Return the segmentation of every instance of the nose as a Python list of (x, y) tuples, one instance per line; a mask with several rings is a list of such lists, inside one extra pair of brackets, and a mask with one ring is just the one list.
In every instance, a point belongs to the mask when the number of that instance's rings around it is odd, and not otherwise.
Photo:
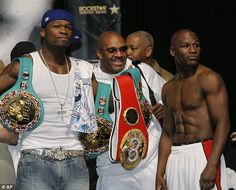
[(62, 26), (60, 28), (60, 33), (68, 34), (66, 33), (68, 33), (68, 29), (66, 27)]
[(194, 53), (195, 51), (196, 53), (196, 47), (192, 45), (191, 44), (189, 51)]
[(66, 33), (66, 31), (65, 27), (61, 27), (60, 30), (61, 31), (59, 32)]
[(123, 55), (124, 54), (120, 51), (122, 50), (117, 49), (116, 53), (115, 51), (115, 56), (119, 56), (119, 57)]

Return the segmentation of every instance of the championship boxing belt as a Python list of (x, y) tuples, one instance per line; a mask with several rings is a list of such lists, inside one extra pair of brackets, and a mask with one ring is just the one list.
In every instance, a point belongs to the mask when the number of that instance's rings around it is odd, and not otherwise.
[(142, 87), (141, 76), (140, 70), (137, 68), (133, 68), (126, 70), (120, 75), (129, 74), (132, 76), (134, 83), (139, 104), (141, 108), (142, 114), (145, 121), (147, 127), (149, 127), (150, 122), (152, 118), (152, 109), (150, 104), (147, 100), (142, 91)]
[(103, 82), (98, 82), (98, 88), (95, 101), (95, 112), (96, 116), (97, 130), (91, 133), (85, 133), (79, 132), (78, 136), (83, 145), (85, 150), (86, 150), (86, 154), (89, 159), (94, 158), (101, 153), (107, 151), (109, 147), (109, 140), (112, 129), (112, 125), (113, 123), (111, 117), (110, 119), (109, 110), (109, 102), (111, 91), (111, 87), (109, 84), (101, 83)]
[(33, 66), (31, 58), (18, 58), (14, 60), (21, 62), (20, 63), (19, 68), (19, 72), (17, 80), (13, 87), (12, 87), (0, 96), (0, 121), (3, 125), (8, 131), (18, 133), (20, 132), (33, 130), (35, 128), (41, 123), (44, 115), (44, 108), (42, 102), (35, 92), (32, 86), (32, 74)]
[(115, 124), (112, 131), (110, 142), (109, 150), (110, 150), (109, 154), (111, 162), (120, 162), (125, 169), (130, 170), (136, 167), (140, 162), (140, 161), (146, 157), (148, 149), (148, 136), (147, 127), (143, 117), (140, 105), (138, 99), (139, 101), (140, 92), (136, 91), (135, 84), (132, 75), (125, 72), (123, 76), (116, 76), (113, 81), (114, 83), (113, 87), (114, 87), (113, 93), (114, 93), (115, 106), (116, 116)]

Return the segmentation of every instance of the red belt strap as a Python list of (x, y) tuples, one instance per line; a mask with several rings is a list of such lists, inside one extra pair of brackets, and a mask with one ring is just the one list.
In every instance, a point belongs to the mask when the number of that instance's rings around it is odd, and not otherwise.
[(127, 75), (117, 76), (115, 77), (117, 84), (118, 90), (120, 94), (120, 110), (118, 116), (117, 122), (115, 127), (118, 127), (118, 140), (117, 149), (116, 160), (121, 162), (122, 166), (126, 169), (132, 169), (138, 165), (140, 161), (146, 157), (148, 149), (148, 134), (146, 125), (140, 108), (133, 79), (128, 73)]

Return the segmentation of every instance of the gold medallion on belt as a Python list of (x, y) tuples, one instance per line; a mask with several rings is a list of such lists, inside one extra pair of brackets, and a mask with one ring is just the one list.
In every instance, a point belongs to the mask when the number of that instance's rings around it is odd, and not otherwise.
[(121, 142), (120, 147), (121, 150), (120, 155), (120, 162), (123, 167), (128, 170), (131, 170), (137, 166), (141, 161), (144, 157), (146, 152), (147, 146), (146, 138), (145, 137), (142, 131), (138, 129), (131, 129), (125, 134)]

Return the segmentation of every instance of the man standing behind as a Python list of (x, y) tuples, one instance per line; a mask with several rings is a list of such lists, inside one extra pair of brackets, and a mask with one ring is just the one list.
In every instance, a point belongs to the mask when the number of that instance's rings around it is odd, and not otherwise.
[(166, 83), (163, 88), (162, 95), (162, 99), (165, 109), (163, 129), (159, 147), (159, 155), (156, 186), (158, 190), (167, 187), (168, 190), (187, 190), (191, 189), (198, 190), (202, 189), (206, 190), (211, 189), (227, 189), (226, 184), (225, 164), (222, 153), (224, 147), (227, 140), (230, 125), (228, 109), (228, 103), (227, 92), (223, 81), (220, 75), (199, 63), (200, 55), (201, 51), (199, 38), (195, 33), (186, 29), (175, 32), (171, 39), (170, 53), (174, 58), (176, 66), (177, 72), (174, 79)]
[(167, 81), (173, 78), (173, 75), (169, 72), (161, 67), (160, 66), (156, 60), (154, 59), (153, 54), (154, 44), (154, 40), (151, 34), (145, 31), (137, 31), (128, 35), (128, 36), (126, 39), (126, 45), (128, 46), (127, 55), (130, 60), (135, 61), (140, 61), (147, 64), (153, 68), (159, 75)]
[[(108, 151), (99, 155), (97, 158), (97, 171), (99, 176), (97, 186), (97, 190), (107, 189), (112, 190), (132, 190), (130, 189), (141, 190), (145, 189), (154, 190), (155, 188), (155, 175), (153, 175), (156, 171), (156, 167), (158, 155), (158, 151), (159, 137), (161, 133), (161, 127), (158, 122), (156, 118), (152, 114), (152, 118), (148, 129), (149, 139), (149, 146), (148, 150), (147, 157), (140, 162), (135, 168), (131, 170), (127, 170), (122, 167), (120, 163), (112, 163), (109, 159)], [(124, 39), (118, 32), (108, 31), (103, 33), (100, 37), (98, 42), (98, 46), (97, 55), (100, 60), (100, 63), (94, 66), (94, 73), (97, 80), (108, 84), (112, 85), (113, 80), (114, 76), (118, 75), (122, 72), (130, 68), (134, 67), (129, 60), (127, 62), (127, 55), (126, 53), (127, 47)], [(147, 82), (155, 93), (157, 99), (160, 99), (160, 95), (162, 86), (165, 82), (151, 67), (141, 62), (140, 67), (145, 77)], [(147, 85), (142, 78), (142, 88), (144, 96), (149, 100), (149, 93)], [(114, 123), (115, 119), (115, 114), (112, 112), (111, 117)], [(158, 107), (162, 107), (160, 103)], [(162, 112), (162, 109), (158, 110)]]

